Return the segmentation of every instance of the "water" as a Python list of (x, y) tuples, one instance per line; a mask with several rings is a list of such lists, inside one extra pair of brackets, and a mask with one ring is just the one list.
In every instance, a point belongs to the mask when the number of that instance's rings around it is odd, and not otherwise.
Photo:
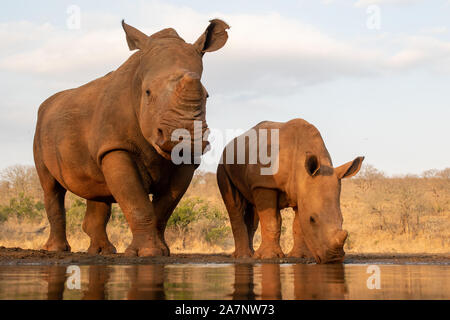
[[(206, 265), (192, 264), (177, 264), (175, 265), (141, 265), (113, 266), (97, 265), (76, 267), (71, 269), (66, 266), (0, 266), (0, 299), (450, 299), (450, 265), (379, 265), (379, 289), (373, 288), (376, 284), (374, 271), (378, 267), (370, 267), (367, 274), (369, 265), (351, 265), (255, 264), (210, 264)], [(76, 289), (78, 271), (80, 288)]]

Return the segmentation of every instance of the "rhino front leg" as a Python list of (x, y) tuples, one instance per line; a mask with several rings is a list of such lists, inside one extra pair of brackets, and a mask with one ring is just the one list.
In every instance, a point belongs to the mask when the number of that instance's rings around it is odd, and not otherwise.
[(281, 224), (281, 215), (278, 209), (278, 198), (277, 191), (269, 189), (258, 188), (253, 192), (253, 196), (255, 203), (256, 210), (260, 220), (262, 241), (260, 246), (253, 256), (256, 258), (265, 259), (285, 257), (280, 246)]
[(290, 257), (304, 258), (308, 258), (313, 257), (310, 252), (305, 243), (303, 234), (301, 229), (299, 213), (298, 214), (298, 209), (294, 209), (295, 213), (294, 219), (292, 227), (293, 231), (293, 238), (294, 242), (293, 247), (288, 255)]
[(103, 158), (102, 165), (102, 170), (108, 187), (111, 193), (120, 206), (130, 226), (133, 236), (132, 242), (125, 252), (126, 255), (151, 256), (160, 256), (164, 254), (166, 248), (158, 235), (156, 218), (153, 206), (143, 185), (140, 175), (134, 162), (129, 154), (124, 151), (115, 151), (108, 154)]
[(109, 240), (106, 231), (106, 227), (111, 215), (111, 203), (98, 202), (87, 200), (87, 208), (85, 216), (82, 227), (85, 232), (89, 235), (91, 241), (88, 251), (89, 254), (111, 254), (116, 253), (116, 249)]
[(166, 248), (165, 254), (170, 256), (170, 250), (165, 240), (165, 236), (164, 236), (167, 223), (171, 215), (189, 186), (193, 176), (194, 172), (198, 165), (183, 165), (176, 167), (168, 188), (163, 194), (155, 194), (153, 200), (153, 204), (157, 221), (158, 234), (161, 240), (164, 244)]

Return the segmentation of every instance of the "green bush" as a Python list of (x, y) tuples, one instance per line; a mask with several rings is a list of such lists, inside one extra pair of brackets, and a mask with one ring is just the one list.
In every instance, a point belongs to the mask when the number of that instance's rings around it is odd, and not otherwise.
[(227, 225), (228, 219), (228, 215), (224, 211), (213, 205), (207, 201), (195, 197), (182, 200), (172, 214), (168, 222), (167, 227), (177, 232), (179, 237), (183, 240), (183, 246), (187, 237), (193, 238), (200, 237), (205, 241), (211, 244), (223, 244), (230, 238), (231, 230)]
[(124, 214), (118, 205), (112, 205), (111, 216), (111, 220), (112, 222), (117, 224), (124, 228), (127, 228), (128, 226), (127, 221)]
[(4, 213), (2, 209), (0, 209), (0, 223), (1, 223), (7, 220), (7, 214), (5, 212)]
[(224, 244), (231, 234), (231, 228), (227, 225), (228, 221), (228, 217), (227, 213), (214, 206), (205, 206), (205, 213), (203, 218), (205, 219), (206, 225), (203, 231), (204, 238), (208, 243), (221, 245)]
[(79, 230), (81, 227), (84, 217), (86, 210), (86, 202), (80, 198), (76, 198), (73, 202), (71, 206), (66, 212), (66, 222), (68, 229), (73, 230)]
[(224, 225), (221, 226), (217, 227), (216, 227), (206, 230), (205, 236), (205, 240), (209, 243), (212, 244), (216, 244), (220, 245), (224, 244), (227, 239), (230, 235), (231, 230), (228, 226)]
[(178, 230), (185, 231), (188, 229), (190, 224), (198, 220), (202, 210), (204, 210), (203, 201), (197, 198), (190, 198), (181, 201), (176, 208), (168, 221), (167, 226), (169, 228), (177, 228)]
[(0, 206), (0, 222), (5, 221), (11, 216), (15, 216), (20, 219), (30, 218), (31, 219), (42, 218), (44, 210), (44, 205), (41, 201), (37, 201), (29, 197), (24, 195), (24, 193), (20, 193), (18, 197), (10, 199), (9, 205)]

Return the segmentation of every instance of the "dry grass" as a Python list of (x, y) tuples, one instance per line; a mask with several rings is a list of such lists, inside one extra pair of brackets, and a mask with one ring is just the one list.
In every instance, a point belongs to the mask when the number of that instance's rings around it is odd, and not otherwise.
[[(349, 231), (349, 237), (346, 243), (346, 252), (353, 253), (450, 253), (450, 181), (448, 171), (425, 173), (424, 177), (410, 177), (388, 178), (368, 165), (357, 178), (343, 181), (341, 204), (344, 220), (344, 228)], [(231, 253), (234, 248), (233, 240), (226, 212), (216, 182), (215, 174), (210, 173), (199, 173), (194, 178), (190, 187), (174, 213), (173, 219), (165, 234), (172, 253)], [(22, 167), (17, 170), (8, 169), (7, 174), (3, 174), (0, 183), (0, 245), (7, 247), (19, 247), (29, 249), (39, 249), (45, 243), (49, 230), (45, 214), (41, 207), (42, 195), (36, 184), (35, 171)], [(89, 239), (81, 229), (85, 206), (84, 201), (70, 194), (66, 200), (68, 232), (68, 239), (73, 251), (85, 251), (89, 245)], [(112, 242), (119, 252), (123, 252), (131, 241), (131, 233), (120, 209), (115, 205), (107, 231)], [(292, 246), (292, 232), (293, 210), (287, 209), (282, 212), (283, 219), (281, 244), (284, 251), (288, 252)], [(255, 248), (261, 243), (259, 229), (255, 237)], [(11, 199), (23, 199), (12, 206)]]

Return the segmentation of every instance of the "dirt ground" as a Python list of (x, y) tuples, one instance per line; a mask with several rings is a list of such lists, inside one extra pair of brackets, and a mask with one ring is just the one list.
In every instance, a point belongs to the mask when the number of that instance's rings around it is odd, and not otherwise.
[[(83, 265), (119, 265), (142, 264), (202, 264), (251, 263), (300, 263), (309, 264), (315, 261), (308, 259), (288, 258), (264, 260), (244, 259), (234, 259), (230, 255), (218, 254), (174, 254), (169, 257), (153, 257), (149, 258), (127, 257), (122, 254), (106, 255), (90, 255), (86, 253), (68, 253), (50, 252), (43, 250), (26, 250), (19, 248), (10, 248), (0, 247), (0, 265), (68, 265), (72, 264)], [(343, 262), (346, 264), (441, 264), (450, 265), (450, 254), (348, 254)]]

